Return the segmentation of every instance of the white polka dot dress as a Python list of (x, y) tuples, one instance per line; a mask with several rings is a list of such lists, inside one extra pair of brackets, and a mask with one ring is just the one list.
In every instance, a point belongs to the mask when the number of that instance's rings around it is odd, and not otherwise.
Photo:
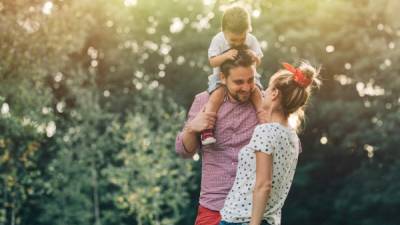
[(281, 225), (281, 209), (288, 194), (295, 172), (299, 151), (299, 140), (296, 132), (292, 129), (283, 126), (278, 123), (259, 124), (255, 129), (250, 143), (240, 150), (237, 172), (234, 184), (227, 197), (223, 208), (221, 211), (222, 220), (229, 222), (239, 223), (244, 222), (249, 222), (251, 218), (252, 204), (252, 192), (254, 187), (256, 175), (256, 168), (255, 151), (260, 151), (267, 154), (272, 154), (273, 158), (273, 166), (272, 189), (270, 195), (264, 214), (264, 219), (272, 225)]

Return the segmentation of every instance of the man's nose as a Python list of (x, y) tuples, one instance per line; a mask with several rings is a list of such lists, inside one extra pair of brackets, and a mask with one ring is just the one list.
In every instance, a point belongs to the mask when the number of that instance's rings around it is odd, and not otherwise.
[(252, 85), (250, 84), (245, 84), (242, 86), (242, 90), (245, 91), (251, 91), (252, 87)]

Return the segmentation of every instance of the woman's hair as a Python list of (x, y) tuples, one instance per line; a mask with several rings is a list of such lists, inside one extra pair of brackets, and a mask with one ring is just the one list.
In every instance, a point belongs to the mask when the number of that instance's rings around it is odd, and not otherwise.
[(321, 83), (319, 76), (320, 68), (316, 69), (307, 62), (303, 61), (300, 66), (295, 69), (300, 72), (302, 77), (304, 76), (303, 82), (306, 81), (307, 85), (298, 81), (295, 77), (295, 73), (286, 69), (281, 70), (274, 74), (271, 81), (272, 88), (275, 88), (279, 90), (281, 95), (281, 105), (284, 113), (286, 117), (293, 116), (297, 116), (298, 121), (301, 122), (304, 120), (304, 111), (309, 99), (313, 87), (319, 87)]
[(236, 5), (227, 9), (224, 13), (222, 19), (222, 31), (228, 31), (234, 33), (239, 34), (250, 31), (251, 29), (251, 23), (249, 14), (246, 10), (246, 9), (240, 6)]

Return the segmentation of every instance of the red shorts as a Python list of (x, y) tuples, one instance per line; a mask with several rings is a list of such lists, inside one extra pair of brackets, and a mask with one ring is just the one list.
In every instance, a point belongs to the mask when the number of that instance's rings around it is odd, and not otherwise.
[(195, 220), (195, 225), (217, 225), (220, 223), (221, 217), (219, 211), (216, 211), (210, 210), (200, 205), (199, 204), (198, 211), (196, 221)]

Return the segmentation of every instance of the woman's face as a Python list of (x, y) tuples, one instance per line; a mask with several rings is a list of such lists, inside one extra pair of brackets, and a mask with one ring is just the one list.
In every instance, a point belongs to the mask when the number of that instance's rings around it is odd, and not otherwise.
[(275, 99), (276, 91), (277, 91), (273, 84), (274, 83), (273, 81), (275, 77), (275, 75), (271, 77), (267, 88), (263, 91), (263, 103), (262, 101), (263, 108), (267, 109), (271, 107), (274, 97)]

